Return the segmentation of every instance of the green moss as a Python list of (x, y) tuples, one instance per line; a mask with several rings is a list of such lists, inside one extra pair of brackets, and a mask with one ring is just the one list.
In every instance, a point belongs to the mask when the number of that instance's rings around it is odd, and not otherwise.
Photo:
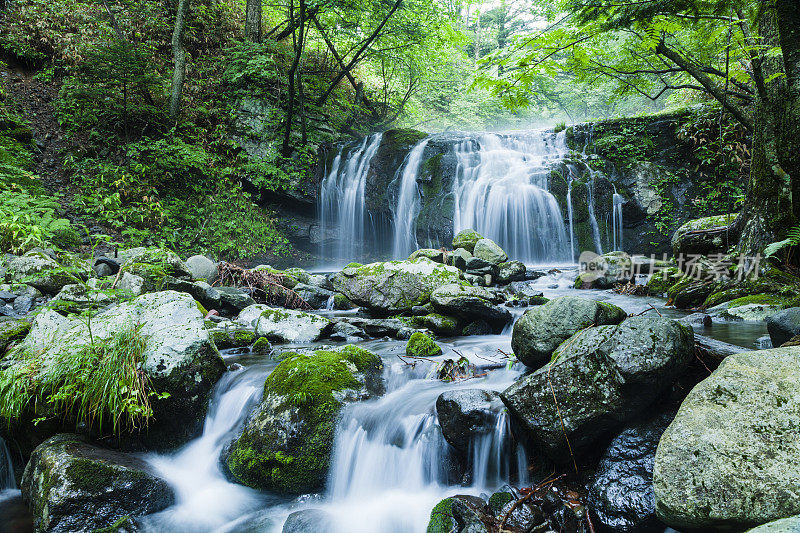
[(134, 531), (137, 529), (134, 521), (131, 517), (126, 515), (122, 517), (117, 520), (111, 525), (105, 528), (96, 529), (91, 533), (118, 533), (121, 531), (127, 531), (131, 530)]
[(647, 282), (647, 290), (650, 295), (661, 296), (668, 292), (668, 290), (680, 280), (683, 276), (682, 272), (676, 267), (670, 267), (660, 272), (654, 273)]
[(350, 262), (352, 263), (348, 263), (344, 268), (359, 268), (365, 265), (355, 262)]
[(168, 274), (168, 270), (162, 265), (140, 262), (142, 263), (133, 263), (125, 267), (125, 271), (144, 278), (143, 292), (155, 292), (160, 291), (164, 288), (165, 279)]
[(93, 493), (99, 493), (112, 486), (116, 478), (115, 471), (110, 467), (96, 461), (78, 458), (74, 458), (65, 471), (65, 477), (73, 487), (79, 491), (83, 491)]
[(247, 330), (236, 330), (233, 335), (235, 341), (237, 345), (242, 346), (249, 345), (253, 343), (256, 337), (254, 332)]
[(441, 347), (434, 342), (429, 336), (421, 332), (414, 332), (409, 339), (405, 349), (406, 355), (419, 357), (422, 356), (436, 356), (442, 353)]
[(12, 320), (0, 322), (0, 356), (12, 342), (18, 341), (23, 339), (31, 329), (31, 325), (29, 322), (21, 320)]
[(350, 301), (344, 294), (340, 293), (334, 293), (334, 309), (341, 310), (346, 310), (353, 309), (357, 306)]
[(199, 301), (195, 301), (196, 305), (198, 309), (202, 315), (204, 317), (208, 315), (208, 311)]
[(543, 296), (534, 296), (529, 298), (529, 305), (534, 306), (539, 305), (543, 305), (549, 301), (549, 299)]
[(506, 504), (515, 500), (514, 496), (509, 492), (496, 492), (489, 497), (488, 503), (489, 507), (494, 515), (498, 515), (498, 514), (503, 508)]
[(431, 512), (430, 519), (426, 533), (450, 533), (456, 530), (457, 525), (453, 515), (453, 511), (452, 506), (453, 502), (452, 498), (447, 498), (437, 503)]
[(270, 350), (271, 346), (268, 340), (264, 337), (259, 337), (253, 344), (251, 350), (257, 353), (265, 353)]

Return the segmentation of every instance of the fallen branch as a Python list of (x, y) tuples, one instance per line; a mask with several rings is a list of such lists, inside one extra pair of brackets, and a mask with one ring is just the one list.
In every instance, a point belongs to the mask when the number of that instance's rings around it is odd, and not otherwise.
[[(277, 305), (290, 309), (296, 309), (309, 310), (313, 309), (308, 303), (293, 290), (285, 286), (286, 280), (285, 276), (261, 270), (248, 270), (228, 262), (220, 262), (218, 285), (246, 286), (254, 296), (263, 294), (263, 298), (266, 303)], [(282, 297), (284, 302), (279, 302)]]

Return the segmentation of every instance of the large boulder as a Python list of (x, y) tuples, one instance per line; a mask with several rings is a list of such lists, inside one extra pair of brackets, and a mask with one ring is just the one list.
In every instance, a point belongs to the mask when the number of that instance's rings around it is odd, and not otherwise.
[(118, 251), (118, 260), (122, 269), (134, 273), (141, 275), (136, 271), (141, 269), (141, 265), (148, 265), (158, 267), (164, 274), (179, 278), (182, 277), (191, 277), (191, 272), (187, 265), (183, 262), (177, 254), (169, 250), (155, 247), (139, 247), (131, 249)]
[(195, 255), (188, 258), (185, 263), (187, 269), (193, 280), (202, 280), (208, 283), (213, 283), (219, 275), (219, 271), (218, 264), (214, 261), (205, 256), (199, 255)]
[[(316, 341), (323, 337), (333, 326), (330, 320), (322, 316), (295, 310), (269, 308), (260, 312), (259, 316), (252, 322), (256, 334), (276, 342), (307, 343)], [(241, 312), (246, 315), (250, 307)]]
[(241, 483), (256, 488), (291, 494), (300, 494), (319, 490), (324, 483), (330, 463), (336, 423), (340, 410), (347, 403), (368, 398), (383, 392), (382, 362), (379, 356), (355, 346), (348, 346), (334, 351), (321, 350), (311, 353), (295, 353), (283, 354), (285, 358), (265, 380), (263, 400), (248, 420), (241, 435), (232, 444), (224, 460), (232, 476)]
[(14, 259), (8, 264), (8, 274), (12, 283), (17, 282), (25, 283), (45, 293), (56, 294), (64, 285), (75, 283), (77, 273), (65, 268), (45, 253), (38, 251), (32, 251)]
[(454, 250), (461, 248), (472, 254), (477, 243), (479, 241), (484, 238), (478, 233), (471, 229), (465, 229), (455, 235), (452, 241), (452, 246)]
[(800, 348), (792, 347), (735, 354), (727, 357), (714, 372), (691, 391), (682, 404), (674, 420), (661, 438), (656, 454), (653, 479), (657, 514), (662, 521), (678, 530), (726, 531), (741, 530), (781, 518), (800, 514), (800, 441), (798, 437), (800, 417)]
[(640, 414), (669, 387), (686, 368), (694, 353), (692, 329), (667, 318), (655, 317), (631, 317), (617, 326), (601, 326), (583, 330), (567, 341), (556, 351), (550, 364), (519, 380), (501, 394), (502, 400), (534, 441), (555, 461), (569, 460), (571, 453), (579, 454), (591, 448), (600, 438)]
[(315, 309), (325, 309), (329, 303), (334, 304), (334, 292), (319, 286), (302, 283), (298, 283), (294, 288), (294, 292), (312, 308)]
[(439, 287), (431, 293), (430, 299), (434, 309), (443, 314), (462, 318), (468, 321), (480, 319), (484, 320), (488, 323), (498, 332), (511, 321), (511, 316), (508, 310), (495, 304), (499, 302), (499, 298), (484, 288), (451, 283)]
[(469, 445), (475, 438), (494, 431), (499, 411), (504, 407), (497, 392), (480, 389), (461, 389), (447, 391), (441, 394), (436, 400), (436, 409), (439, 422), (445, 440), (457, 450), (463, 454), (468, 453)]
[(335, 290), (344, 294), (348, 299), (357, 304), (383, 313), (395, 313), (409, 311), (413, 306), (422, 305), (429, 301), (431, 293), (439, 286), (459, 282), (460, 271), (454, 267), (436, 263), (425, 257), (421, 257), (408, 261), (396, 261), (372, 263), (368, 265), (348, 267), (332, 277)]
[(747, 531), (747, 533), (800, 533), (800, 516), (794, 516), (792, 517), (786, 518), (773, 521), (754, 528)]
[(664, 414), (645, 422), (626, 428), (611, 443), (600, 460), (587, 496), (587, 504), (601, 525), (611, 531), (622, 533), (633, 533), (662, 532), (665, 526), (657, 520), (655, 513), (655, 498), (653, 493), (652, 476), (655, 453), (659, 440), (672, 418), (672, 414)]
[(498, 270), (497, 279), (498, 283), (505, 284), (512, 282), (525, 280), (526, 274), (526, 267), (524, 263), (515, 260), (501, 263), (498, 266)]
[(496, 243), (490, 239), (484, 238), (477, 241), (472, 252), (474, 256), (487, 262), (493, 265), (498, 265), (505, 262), (509, 259), (505, 251)]
[(580, 330), (590, 326), (609, 325), (618, 324), (624, 320), (627, 315), (622, 309), (612, 304), (571, 296), (565, 296), (548, 301), (544, 305), (528, 310), (514, 325), (512, 336), (512, 348), (517, 358), (524, 364), (532, 368), (538, 368), (549, 361), (554, 350), (564, 341)]
[(49, 439), (35, 449), (25, 469), (21, 486), (23, 498), (32, 512), (35, 531), (52, 533), (88, 533), (101, 529), (110, 528), (119, 521), (157, 512), (173, 504), (175, 496), (169, 484), (154, 473), (147, 463), (133, 456), (88, 444), (82, 437), (70, 434), (60, 434)]
[[(120, 304), (94, 316), (90, 323), (83, 319), (65, 317), (51, 310), (46, 310), (38, 314), (27, 337), (10, 353), (2, 372), (14, 372), (31, 364), (34, 359), (40, 373), (48, 373), (67, 354), (74, 354), (93, 343), (108, 339), (124, 329), (138, 326), (140, 335), (146, 339), (141, 369), (149, 380), (152, 390), (160, 394), (167, 393), (168, 397), (150, 397), (153, 414), (148, 426), (136, 436), (138, 442), (150, 448), (170, 448), (185, 442), (197, 434), (202, 427), (212, 387), (225, 371), (225, 365), (207, 331), (196, 301), (188, 295), (171, 291), (146, 294)], [(27, 416), (37, 416), (35, 412)]]
[(800, 333), (800, 307), (792, 307), (794, 308), (785, 309), (766, 318), (767, 329), (774, 347), (779, 347)]
[(489, 508), (484, 500), (477, 496), (465, 495), (458, 495), (446, 498), (438, 503), (431, 512), (430, 520), (427, 529), (427, 533), (489, 533), (489, 528), (485, 525), (494, 521)]

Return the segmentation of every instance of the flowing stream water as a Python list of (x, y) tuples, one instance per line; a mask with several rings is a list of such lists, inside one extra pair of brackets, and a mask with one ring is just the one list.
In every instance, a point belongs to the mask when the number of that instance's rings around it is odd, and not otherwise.
[(409, 153), (398, 176), (399, 184), (398, 198), (393, 210), (394, 237), (393, 242), (393, 258), (405, 258), (418, 248), (416, 236), (416, 220), (420, 210), (420, 195), (417, 183), (417, 179), (423, 160), (423, 155), (429, 139), (425, 139), (416, 145)]

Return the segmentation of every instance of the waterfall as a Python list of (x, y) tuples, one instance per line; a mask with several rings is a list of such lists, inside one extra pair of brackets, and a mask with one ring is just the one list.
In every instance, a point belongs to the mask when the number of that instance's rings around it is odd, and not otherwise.
[(473, 486), (480, 489), (487, 487), (496, 487), (508, 482), (512, 476), (512, 470), (516, 467), (515, 475), (520, 486), (524, 486), (528, 482), (527, 459), (524, 448), (518, 444), (514, 450), (509, 417), (506, 411), (502, 410), (497, 415), (494, 431), (485, 434), (473, 440), (470, 453), (471, 461)]
[(454, 233), (469, 227), (498, 242), (511, 257), (528, 262), (555, 261), (569, 261), (572, 257), (562, 213), (555, 198), (548, 190), (548, 180), (553, 164), (561, 160), (568, 152), (563, 131), (558, 135), (541, 130), (517, 134), (483, 134), (476, 141), (466, 140), (455, 147), (458, 162), (453, 188), (455, 202)]
[(571, 168), (569, 168), (566, 201), (567, 205), (569, 226), (570, 238), (570, 257), (571, 261), (575, 262), (575, 241), (574, 222), (572, 202), (572, 191), (573, 173)]
[(0, 491), (9, 490), (17, 489), (10, 452), (5, 442), (1, 436), (0, 439)]
[(593, 237), (597, 253), (601, 255), (603, 254), (602, 242), (595, 212), (594, 193), (595, 180), (594, 179), (595, 173), (587, 164), (587, 168), (589, 171), (590, 177), (587, 186), (587, 199), (589, 215), (589, 219)]
[[(365, 138), (357, 149), (346, 154), (347, 146), (342, 147), (332, 163), (330, 171), (322, 181), (318, 206), (322, 239), (321, 252), (322, 256), (344, 261), (353, 261), (360, 257), (366, 234), (366, 225), (367, 215), (364, 196), (366, 181), (372, 159), (376, 154), (382, 138), (382, 134), (375, 134)], [(340, 236), (335, 250), (326, 250), (325, 241), (326, 230), (332, 226), (338, 228)]]
[(615, 251), (623, 251), (623, 229), (622, 206), (624, 202), (624, 198), (616, 192), (616, 187), (614, 187), (614, 191), (612, 199), (612, 221), (613, 246)]
[(397, 200), (393, 209), (394, 238), (393, 243), (393, 258), (405, 258), (418, 248), (416, 236), (416, 220), (420, 210), (420, 196), (417, 183), (417, 179), (422, 162), (422, 157), (429, 140), (425, 139), (416, 145), (409, 153), (404, 163), (401, 167), (402, 171), (397, 179), (399, 180)]

